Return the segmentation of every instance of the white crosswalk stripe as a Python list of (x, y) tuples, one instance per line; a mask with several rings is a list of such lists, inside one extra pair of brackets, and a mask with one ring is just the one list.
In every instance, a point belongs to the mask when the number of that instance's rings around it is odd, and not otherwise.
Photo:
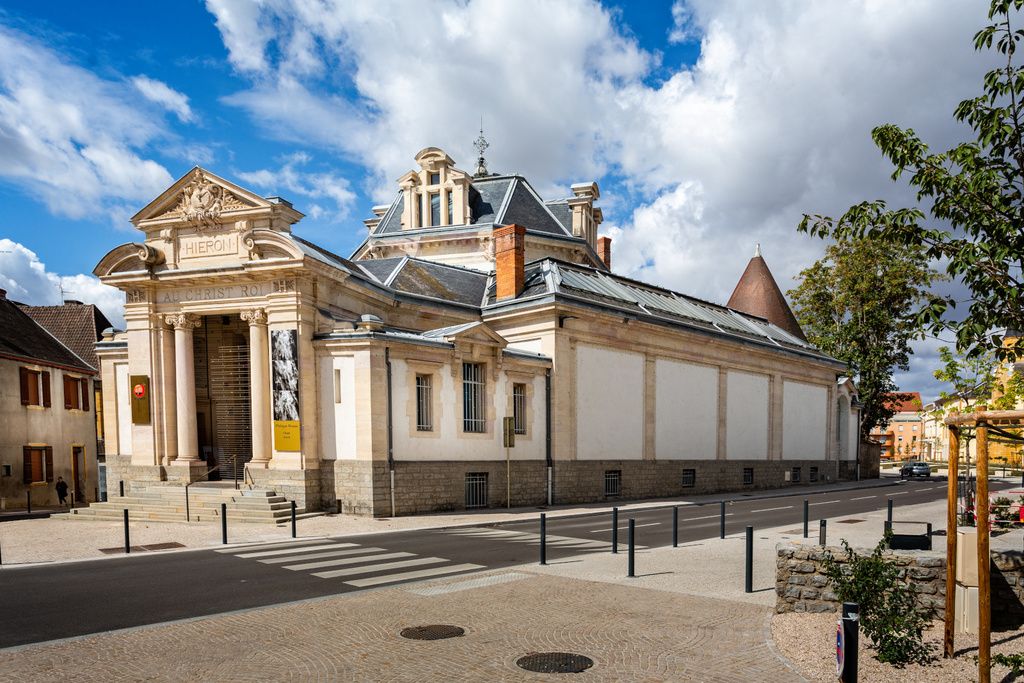
[[(469, 528), (447, 530), (446, 533), (452, 534), (464, 537), (501, 540), (513, 543), (519, 543), (531, 545), (539, 545), (541, 535), (534, 533), (505, 530)], [(568, 549), (577, 549), (583, 551), (600, 551), (607, 550), (609, 546), (608, 541), (602, 541), (547, 534), (546, 539), (547, 546)], [(647, 546), (635, 545), (639, 549), (643, 549)]]
[(310, 541), (262, 545), (249, 545), (217, 550), (217, 552), (297, 572), (305, 572), (320, 579), (347, 578), (346, 584), (355, 587), (368, 587), (460, 573), (485, 568), (476, 564), (454, 564), (451, 560), (440, 557), (422, 557), (410, 552), (391, 551), (385, 548), (364, 546), (348, 542), (334, 542), (323, 538)]

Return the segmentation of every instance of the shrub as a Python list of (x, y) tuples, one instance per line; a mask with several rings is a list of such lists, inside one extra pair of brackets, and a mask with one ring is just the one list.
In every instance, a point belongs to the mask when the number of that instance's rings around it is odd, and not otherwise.
[(888, 532), (869, 555), (858, 555), (844, 538), (842, 544), (846, 555), (845, 560), (838, 560), (828, 551), (823, 559), (823, 568), (840, 600), (858, 603), (860, 610), (860, 624), (863, 631), (869, 638), (879, 661), (899, 666), (914, 662), (925, 663), (933, 659), (932, 649), (923, 642), (923, 632), (932, 617), (932, 610), (917, 605), (913, 588), (902, 580), (900, 569), (882, 556), (891, 536)]

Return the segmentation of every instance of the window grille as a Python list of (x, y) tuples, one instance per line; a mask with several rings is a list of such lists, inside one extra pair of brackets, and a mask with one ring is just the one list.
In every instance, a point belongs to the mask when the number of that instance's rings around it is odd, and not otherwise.
[(754, 472), (753, 468), (743, 468), (743, 485), (752, 485), (754, 480)]
[(794, 483), (799, 483), (801, 480), (801, 467), (792, 467), (791, 481)]
[(477, 433), (484, 433), (486, 429), (486, 421), (484, 400), (485, 392), (485, 382), (483, 365), (479, 363), (463, 363), (463, 415), (464, 423), (463, 428), (464, 432)]
[(433, 431), (432, 416), (432, 376), (428, 374), (416, 374), (416, 409), (417, 431)]
[(814, 466), (811, 466), (809, 472), (809, 481), (814, 482), (818, 481), (818, 467)]
[(526, 410), (526, 385), (521, 383), (513, 383), (513, 406), (514, 430), (516, 434), (524, 435), (527, 433)]
[(467, 509), (478, 508), (484, 508), (488, 506), (488, 473), (484, 472), (473, 472), (465, 474), (465, 506)]
[(682, 472), (682, 487), (687, 488), (691, 488), (695, 486), (695, 482), (696, 474), (695, 469), (684, 469)]
[(604, 490), (605, 496), (620, 496), (622, 479), (621, 470), (613, 470), (609, 471), (605, 471), (604, 484)]

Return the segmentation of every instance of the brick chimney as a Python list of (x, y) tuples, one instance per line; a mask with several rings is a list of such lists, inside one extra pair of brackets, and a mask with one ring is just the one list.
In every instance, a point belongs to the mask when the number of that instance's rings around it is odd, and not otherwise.
[(496, 300), (501, 301), (517, 297), (522, 292), (524, 285), (525, 241), (525, 227), (513, 224), (493, 229), (493, 235), (495, 252), (496, 274)]
[(609, 271), (611, 270), (611, 250), (612, 238), (605, 236), (600, 236), (597, 241), (597, 251), (601, 260)]

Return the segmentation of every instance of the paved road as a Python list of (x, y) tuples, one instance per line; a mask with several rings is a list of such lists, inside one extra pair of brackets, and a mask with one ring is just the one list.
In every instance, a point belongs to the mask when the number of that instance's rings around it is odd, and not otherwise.
[[(127, 557), (110, 560), (3, 569), (0, 573), (0, 587), (5, 597), (4, 619), (0, 620), (0, 648), (330, 595), (396, 585), (404, 582), (517, 565), (538, 561), (538, 524), (535, 520), (478, 527), (441, 530), (418, 530), (223, 549)], [(838, 519), (883, 509), (889, 496), (895, 501), (897, 521), (900, 507), (942, 499), (946, 483), (938, 478), (886, 487), (769, 498), (738, 499), (726, 506), (727, 533), (740, 533), (747, 524), (762, 528), (802, 524), (802, 499), (809, 499), (812, 535), (816, 535), (818, 518)], [(605, 511), (547, 522), (548, 561), (586, 553), (610, 551), (611, 516)], [(718, 536), (719, 504), (680, 506), (680, 543)], [(655, 547), (671, 544), (671, 509), (651, 508), (629, 512), (635, 520), (638, 546)], [(625, 544), (627, 515), (619, 519), (620, 542)], [(829, 536), (836, 537), (840, 531), (833, 524)], [(993, 490), (1009, 487), (993, 483)]]

